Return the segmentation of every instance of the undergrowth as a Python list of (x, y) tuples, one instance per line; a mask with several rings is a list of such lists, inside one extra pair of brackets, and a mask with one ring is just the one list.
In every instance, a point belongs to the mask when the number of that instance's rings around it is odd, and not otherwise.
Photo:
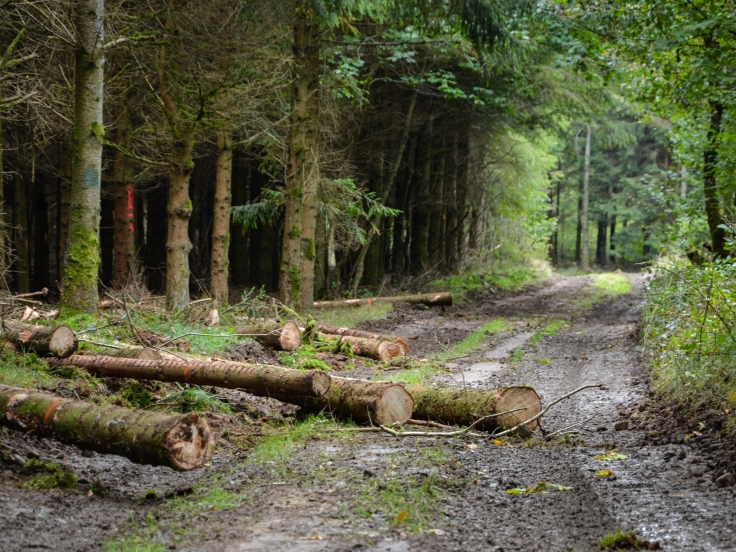
[(644, 315), (644, 343), (652, 368), (652, 384), (655, 390), (696, 408), (702, 406), (721, 411), (728, 416), (728, 426), (731, 431), (736, 430), (736, 365), (733, 360), (736, 356), (736, 289), (733, 284), (736, 279), (736, 265), (729, 261), (712, 262), (696, 267), (685, 260), (659, 265), (657, 278), (647, 285)]
[(522, 264), (505, 264), (477, 269), (469, 269), (460, 274), (436, 280), (430, 283), (430, 288), (434, 290), (451, 292), (455, 303), (462, 303), (466, 301), (470, 293), (487, 290), (517, 291), (528, 285), (536, 283), (550, 276), (551, 272), (547, 264), (541, 263), (526, 263)]

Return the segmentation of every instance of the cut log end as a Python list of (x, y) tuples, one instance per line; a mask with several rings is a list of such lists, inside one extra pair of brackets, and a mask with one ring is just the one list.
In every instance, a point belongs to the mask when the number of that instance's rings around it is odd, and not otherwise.
[(410, 394), (405, 390), (403, 386), (397, 384), (386, 388), (380, 400), (377, 401), (375, 411), (375, 418), (374, 422), (383, 425), (388, 425), (396, 423), (402, 424), (411, 418), (414, 406), (414, 402)]
[[(497, 397), (495, 410), (500, 413), (520, 408), (526, 409), (500, 416), (497, 421), (498, 425), (504, 429), (509, 429), (538, 414), (542, 408), (541, 400), (535, 390), (531, 387), (515, 386), (499, 390)], [(519, 429), (519, 433), (528, 434), (539, 425), (537, 420)]]
[(312, 377), (311, 379), (313, 396), (320, 397), (326, 394), (331, 387), (332, 379), (327, 373), (315, 370), (311, 372)]
[(66, 358), (72, 355), (76, 350), (78, 346), (78, 341), (73, 331), (68, 326), (59, 326), (54, 329), (49, 341), (49, 353), (59, 358)]
[(378, 355), (382, 361), (387, 361), (394, 357), (403, 356), (405, 355), (402, 345), (395, 342), (389, 341), (381, 341), (377, 347)]
[(164, 446), (173, 464), (180, 470), (189, 470), (202, 467), (210, 460), (214, 453), (215, 447), (215, 440), (206, 419), (194, 413), (181, 419), (167, 434)]
[(301, 333), (296, 323), (289, 321), (281, 328), (280, 341), (282, 347), (284, 351), (293, 351), (301, 346)]

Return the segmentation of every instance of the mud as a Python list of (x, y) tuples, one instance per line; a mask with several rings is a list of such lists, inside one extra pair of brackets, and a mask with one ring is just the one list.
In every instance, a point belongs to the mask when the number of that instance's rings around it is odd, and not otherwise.
[[(437, 310), (400, 306), (387, 319), (366, 324), (365, 329), (419, 338), (411, 341), (413, 357), (420, 358), (446, 349), (493, 318), (504, 317), (512, 329), (490, 337), (467, 357), (451, 360), (436, 381), (450, 385), (488, 387), (516, 383), (533, 385), (546, 403), (582, 385), (599, 382), (605, 387), (583, 391), (552, 409), (542, 423), (548, 432), (578, 424), (572, 437), (523, 441), (424, 437), (399, 439), (383, 434), (319, 433), (285, 451), (284, 457), (259, 463), (253, 453), (223, 441), (209, 468), (186, 473), (132, 464), (125, 459), (88, 453), (2, 428), (0, 441), (18, 453), (53, 459), (81, 478), (78, 490), (34, 491), (22, 485), (29, 479), (6, 456), (0, 472), (0, 523), (3, 528), (3, 550), (55, 548), (61, 550), (100, 550), (109, 539), (137, 534), (145, 543), (160, 543), (161, 549), (311, 551), (366, 550), (386, 552), (448, 550), (541, 551), (596, 550), (598, 538), (619, 528), (636, 530), (640, 537), (673, 551), (734, 550), (736, 487), (718, 486), (714, 482), (733, 469), (733, 442), (723, 439), (717, 415), (680, 417), (677, 406), (652, 400), (637, 338), (643, 277), (631, 274), (632, 293), (583, 309), (579, 302), (590, 293), (588, 278), (556, 276), (544, 286), (519, 294), (482, 296), (469, 306)], [(214, 487), (240, 496), (240, 504), (230, 509), (207, 505), (206, 493)], [(573, 488), (544, 494), (510, 495), (506, 489), (533, 486), (542, 481)], [(568, 321), (567, 327), (530, 345), (530, 336), (552, 318)], [(594, 458), (614, 448), (628, 458), (605, 462)], [(258, 408), (285, 417), (265, 399)], [(87, 494), (93, 483), (105, 489), (103, 496)], [(596, 478), (596, 470), (613, 470), (614, 477)]]

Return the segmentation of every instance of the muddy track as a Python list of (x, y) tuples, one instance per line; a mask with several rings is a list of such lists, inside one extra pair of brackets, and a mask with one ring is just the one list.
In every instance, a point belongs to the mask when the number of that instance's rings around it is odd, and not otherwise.
[[(356, 434), (314, 436), (292, 450), (289, 458), (263, 463), (248, 461), (248, 453), (225, 446), (208, 469), (179, 475), (169, 470), (136, 465), (119, 458), (82, 455), (73, 448), (6, 433), (3, 440), (36, 447), (43, 456), (53, 454), (83, 479), (95, 480), (109, 490), (104, 498), (71, 491), (32, 491), (18, 486), (23, 477), (7, 469), (0, 480), (0, 524), (3, 528), (3, 549), (54, 548), (68, 550), (97, 550), (106, 540), (132, 531), (126, 520), (143, 520), (150, 512), (158, 527), (149, 537), (171, 549), (202, 550), (415, 551), (441, 550), (596, 551), (598, 538), (618, 528), (635, 529), (643, 539), (659, 542), (662, 550), (687, 551), (734, 550), (736, 488), (718, 489), (703, 473), (703, 450), (676, 438), (672, 444), (658, 444), (642, 429), (614, 430), (614, 423), (626, 420), (645, 402), (649, 389), (637, 342), (642, 277), (632, 275), (633, 292), (586, 309), (580, 304), (589, 292), (587, 278), (556, 276), (550, 283), (532, 291), (496, 299), (487, 297), (468, 307), (454, 307), (441, 312), (402, 307), (385, 320), (369, 324), (370, 328), (416, 336), (411, 353), (418, 358), (440, 351), (495, 318), (504, 317), (512, 329), (490, 337), (468, 356), (449, 362), (437, 381), (458, 386), (494, 387), (502, 383), (533, 384), (545, 403), (585, 383), (603, 383), (606, 387), (582, 392), (552, 410), (542, 424), (549, 431), (591, 419), (578, 428), (577, 436), (562, 443), (540, 441), (531, 446), (516, 439), (497, 445), (489, 441), (425, 438), (397, 440), (386, 435)], [(156, 488), (159, 497), (214, 485), (245, 498), (236, 509), (204, 508), (189, 516), (159, 500), (145, 501), (146, 490)], [(529, 487), (541, 481), (572, 487), (569, 491), (519, 496), (506, 494), (508, 488)], [(568, 321), (556, 334), (530, 344), (535, 330), (553, 318)], [(608, 462), (593, 459), (614, 447), (629, 458)], [(595, 478), (596, 470), (612, 469), (615, 478)], [(396, 526), (397, 509), (407, 511), (406, 522)], [(392, 491), (405, 501), (386, 505)], [(430, 496), (419, 491), (428, 487), (438, 490)]]

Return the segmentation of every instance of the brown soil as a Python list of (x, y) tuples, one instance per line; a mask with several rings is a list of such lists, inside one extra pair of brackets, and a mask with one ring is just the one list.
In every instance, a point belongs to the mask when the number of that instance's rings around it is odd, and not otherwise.
[[(269, 399), (255, 399), (233, 390), (227, 401), (237, 405), (238, 419), (213, 420), (224, 433), (210, 467), (186, 473), (132, 464), (125, 459), (89, 453), (7, 429), (0, 429), (0, 509), (4, 549), (55, 548), (61, 550), (106, 550), (108, 540), (128, 537), (129, 550), (141, 550), (410, 551), (542, 551), (597, 550), (598, 538), (619, 528), (636, 531), (639, 537), (669, 551), (733, 550), (735, 488), (714, 483), (734, 467), (734, 444), (723, 437), (717, 416), (703, 412), (682, 416), (677, 405), (652, 400), (637, 338), (643, 277), (632, 275), (633, 292), (586, 309), (578, 305), (588, 293), (588, 278), (556, 276), (543, 286), (519, 294), (480, 296), (470, 305), (433, 310), (399, 305), (387, 319), (367, 324), (362, 328), (419, 339), (410, 341), (416, 359), (446, 349), (493, 318), (505, 317), (512, 329), (487, 339), (466, 357), (450, 360), (435, 381), (461, 387), (465, 376), (473, 380), (466, 384), (483, 388), (519, 383), (534, 385), (545, 403), (586, 383), (604, 383), (604, 388), (583, 391), (552, 409), (542, 422), (548, 432), (582, 422), (570, 438), (528, 441), (509, 439), (498, 445), (488, 439), (428, 437), (397, 439), (385, 434), (314, 432), (308, 439), (285, 445), (268, 458), (257, 457), (249, 447), (270, 431), (267, 419), (289, 419), (291, 412)], [(30, 480), (13, 460), (13, 453), (57, 461), (79, 478), (77, 490), (35, 490), (22, 486)], [(571, 491), (507, 495), (508, 488), (533, 487), (540, 481), (572, 487)], [(557, 334), (531, 344), (529, 335), (552, 318), (569, 321)], [(212, 489), (241, 495), (232, 508), (206, 500)], [(614, 448), (627, 459), (607, 461), (594, 458)], [(263, 359), (250, 349), (241, 353), (257, 363)], [(614, 477), (595, 477), (602, 468), (612, 470)], [(339, 371), (337, 358), (324, 358)], [(105, 493), (88, 495), (92, 487)]]

